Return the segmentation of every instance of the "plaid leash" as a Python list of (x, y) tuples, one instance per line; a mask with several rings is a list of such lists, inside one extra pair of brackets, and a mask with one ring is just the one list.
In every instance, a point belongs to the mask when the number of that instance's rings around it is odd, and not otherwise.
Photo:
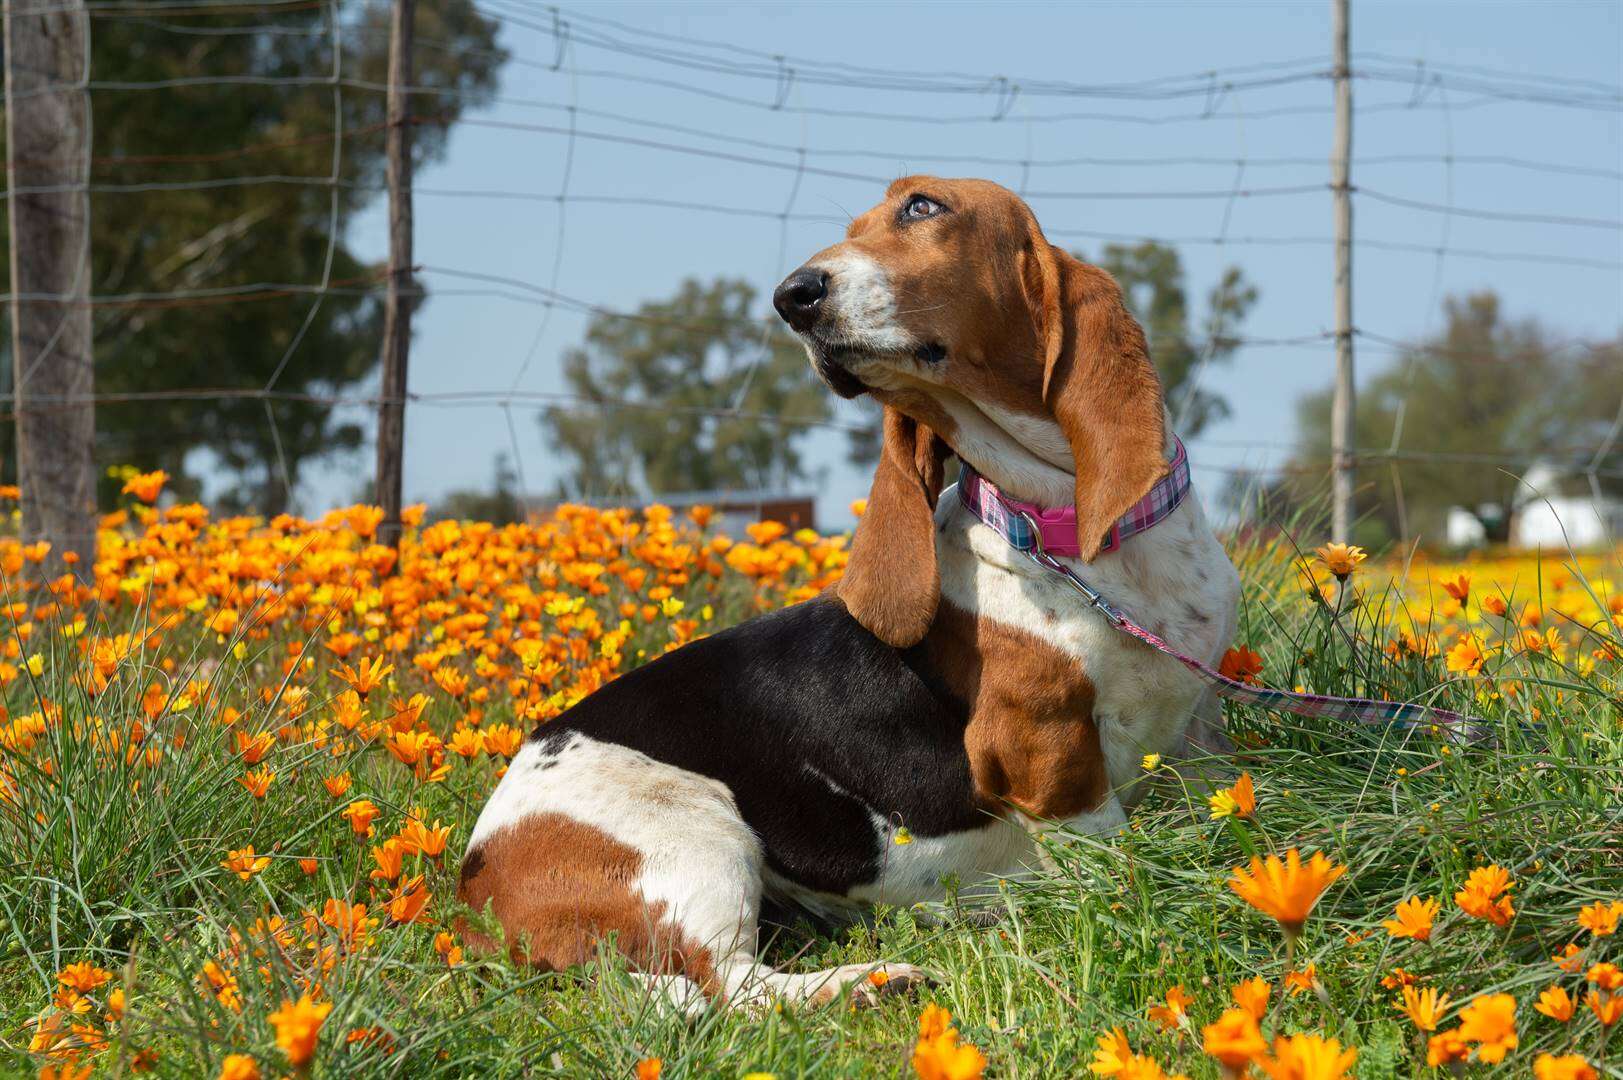
[[(1491, 739), (1487, 723), (1478, 718), (1443, 708), (1399, 702), (1298, 693), (1253, 685), (1225, 675), (1202, 662), (1173, 648), (1166, 641), (1134, 621), (1053, 555), (1043, 543), (1043, 529), (1027, 516), (1026, 506), (1007, 499), (991, 483), (964, 464), (964, 474), (973, 480), (967, 490), (960, 480), (960, 501), (980, 520), (999, 533), (1006, 542), (1044, 568), (1060, 576), (1116, 629), (1171, 657), (1211, 686), (1219, 696), (1246, 704), (1307, 717), (1321, 717), (1371, 726), (1439, 727), (1461, 742), (1479, 742)], [(982, 512), (989, 502), (996, 507), (996, 512)]]

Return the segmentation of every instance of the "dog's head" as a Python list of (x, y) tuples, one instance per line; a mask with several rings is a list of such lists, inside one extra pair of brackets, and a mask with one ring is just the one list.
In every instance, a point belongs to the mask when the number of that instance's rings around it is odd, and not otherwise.
[(932, 514), (949, 448), (1014, 497), (1053, 506), (1075, 501), (1082, 558), (1094, 558), (1112, 524), (1165, 474), (1163, 403), (1144, 337), (1111, 277), (1047, 242), (1025, 202), (992, 181), (912, 176), (890, 184), (885, 200), (850, 223), (845, 240), (818, 253), (786, 278), (773, 296), (777, 310), (803, 340), (814, 368), (835, 392), (847, 398), (869, 392), (886, 407), (884, 449), (840, 594), (858, 621), (892, 645), (913, 645), (927, 632), (937, 603)]

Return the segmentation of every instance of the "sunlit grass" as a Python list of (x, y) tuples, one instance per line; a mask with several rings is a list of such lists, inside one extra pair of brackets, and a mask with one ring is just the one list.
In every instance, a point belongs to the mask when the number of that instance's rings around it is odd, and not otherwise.
[[(94, 591), (22, 596), (14, 580), (27, 554), (0, 544), (12, 596), (0, 664), (6, 704), (0, 760), (0, 1071), (22, 1074), (75, 1059), (104, 1075), (217, 1076), (228, 1054), (248, 1055), (267, 1076), (633, 1075), (637, 1061), (660, 1057), (664, 1076), (898, 1076), (911, 1070), (922, 1005), (940, 1003), (995, 1077), (1083, 1076), (1102, 1035), (1119, 1026), (1133, 1052), (1190, 1077), (1219, 1074), (1200, 1033), (1232, 1006), (1231, 987), (1256, 977), (1271, 985), (1264, 1036), (1311, 1032), (1356, 1049), (1360, 1077), (1427, 1074), (1427, 1036), (1400, 1007), (1403, 978), (1448, 995), (1437, 1029), (1456, 1030), (1460, 1009), (1495, 993), (1513, 996), (1516, 1046), (1495, 1066), (1491, 1041), (1465, 1043), (1469, 1069), (1529, 1071), (1539, 1054), (1577, 1054), (1616, 1077), (1585, 974), (1597, 962), (1623, 959), (1619, 938), (1579, 926), (1580, 908), (1623, 900), (1623, 716), (1619, 709), (1616, 559), (1480, 558), (1459, 564), (1370, 559), (1341, 584), (1280, 539), (1235, 552), (1246, 584), (1239, 641), (1258, 653), (1267, 685), (1429, 702), (1481, 717), (1483, 742), (1428, 729), (1366, 728), (1231, 708), (1228, 720), (1256, 805), (1222, 815), (1167, 762), (1152, 765), (1156, 788), (1120, 837), (1055, 841), (1046, 873), (998, 886), (995, 926), (894, 911), (830, 937), (785, 933), (769, 956), (799, 971), (880, 959), (916, 962), (942, 975), (941, 986), (868, 1012), (840, 1007), (681, 1019), (654, 1005), (609, 956), (590, 969), (547, 976), (454, 952), (455, 874), (462, 844), (512, 748), (501, 725), (522, 729), (667, 646), (818, 589), (844, 562), (841, 543), (769, 529), (731, 546), (678, 516), (582, 514), (539, 529), (433, 525), (415, 533), (390, 577), (363, 511), (261, 525), (135, 508), (136, 521), (108, 523)], [(1243, 901), (1229, 883), (1235, 868), (1294, 849), (1348, 869), (1324, 885), (1297, 936)], [(1510, 875), (1505, 925), (1470, 913), (1454, 897), (1488, 864)], [(271, 1020), (303, 995), (329, 1005), (303, 1067), (299, 1040)], [(1408, 899), (1438, 900), (1427, 939), (1393, 936), (1383, 924)], [(375, 853), (414, 822), (452, 826), (445, 850)], [(376, 657), (396, 668), (363, 700), (333, 671)], [(1553, 983), (1577, 1003), (1562, 1023), (1533, 1009)], [(269, 863), (242, 876), (220, 864), (249, 845)], [(344, 812), (362, 800), (378, 808), (366, 837)], [(249, 770), (274, 773), (261, 798), (239, 781)], [(1449, 666), (1460, 642), (1472, 642), (1481, 662)]]

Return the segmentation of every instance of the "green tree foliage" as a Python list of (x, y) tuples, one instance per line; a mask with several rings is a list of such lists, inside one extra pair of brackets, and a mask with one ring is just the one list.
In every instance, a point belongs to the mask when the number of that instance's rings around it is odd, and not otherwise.
[(785, 486), (809, 475), (799, 447), (809, 429), (801, 424), (764, 422), (761, 417), (819, 421), (832, 415), (831, 394), (811, 373), (802, 345), (776, 325), (752, 315), (757, 292), (743, 280), (721, 278), (706, 284), (689, 278), (670, 299), (643, 303), (632, 316), (600, 314), (591, 319), (582, 345), (564, 356), (565, 385), (586, 402), (552, 407), (541, 415), (542, 426), (567, 463), (560, 494), (598, 496), (714, 489), (761, 489)]
[[(93, 293), (118, 294), (228, 288), (263, 282), (311, 286), (322, 282), (332, 236), (331, 291), (318, 302), (310, 294), (270, 290), (259, 296), (101, 305), (95, 313), (97, 391), (102, 394), (208, 388), (259, 389), (278, 371), (277, 390), (323, 395), (351, 387), (372, 373), (380, 346), (378, 277), (342, 241), (355, 212), (378, 197), (384, 176), (385, 94), (389, 11), (385, 4), (340, 13), (342, 84), (338, 89), (343, 138), (335, 139), (332, 31), (326, 5), (290, 5), (268, 11), (212, 7), (151, 17), (110, 11), (92, 21), (92, 78), (99, 83), (142, 83), (216, 76), (295, 78), (305, 82), (172, 85), (161, 89), (94, 89), (93, 183), (122, 185), (205, 180), (226, 182), (208, 189), (99, 192), (92, 196)], [(182, 492), (198, 486), (185, 470), (210, 462), (243, 480), (225, 502), (275, 513), (288, 503), (265, 405), (260, 401), (205, 398), (99, 406), (98, 460), (169, 470)], [(416, 85), (448, 91), (416, 95), (415, 156), (420, 163), (441, 155), (450, 123), (493, 91), (504, 54), (495, 47), (496, 23), (480, 15), (471, 0), (446, 0), (417, 7)], [(287, 472), (296, 483), (303, 465), (324, 454), (358, 447), (363, 430), (319, 402), (278, 401), (274, 405)], [(332, 176), (335, 148), (340, 151), (335, 234)], [(246, 176), (305, 178), (238, 185), (230, 180)], [(268, 22), (275, 32), (229, 33)]]
[[(1536, 459), (1568, 470), (1572, 482), (1588, 490), (1584, 472), (1607, 437), (1623, 403), (1623, 341), (1561, 344), (1535, 320), (1507, 320), (1496, 294), (1483, 292), (1445, 300), (1446, 327), (1435, 338), (1409, 346), (1388, 367), (1362, 384), (1357, 395), (1356, 447), (1363, 451), (1388, 451), (1401, 417), (1400, 452), (1418, 456), (1400, 459), (1396, 472), (1385, 459), (1360, 464), (1356, 510), (1367, 518), (1358, 539), (1377, 544), (1404, 533), (1396, 484), (1400, 484), (1408, 534), (1440, 543), (1447, 508), (1509, 507), (1519, 479)], [(1304, 397), (1298, 408), (1299, 447), (1288, 467), (1297, 499), (1323, 485), (1328, 470), (1331, 390)], [(1623, 440), (1600, 462), (1602, 489), (1623, 490), (1616, 472), (1623, 469)], [(1491, 513), (1484, 521), (1494, 539), (1504, 539), (1508, 521)], [(1480, 456), (1505, 460), (1468, 460)]]
[(1228, 267), (1207, 297), (1205, 318), (1199, 329), (1192, 329), (1184, 270), (1177, 249), (1150, 240), (1133, 245), (1109, 244), (1103, 250), (1096, 264), (1113, 275), (1121, 286), (1130, 309), (1144, 328), (1154, 363), (1162, 381), (1165, 398), (1183, 438), (1195, 437), (1211, 422), (1228, 417), (1230, 410), (1226, 399), (1211, 387), (1216, 380), (1211, 369), (1228, 365), (1238, 347), (1239, 330), (1259, 295), (1238, 267)]

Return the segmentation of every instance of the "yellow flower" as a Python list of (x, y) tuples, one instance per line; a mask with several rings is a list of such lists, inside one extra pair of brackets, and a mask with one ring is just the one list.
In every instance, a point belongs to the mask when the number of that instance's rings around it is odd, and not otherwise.
[(1442, 1015), (1450, 999), (1449, 995), (1440, 993), (1434, 986), (1421, 991), (1412, 986), (1404, 986), (1402, 992), (1402, 1009), (1417, 1029), (1427, 1032), (1435, 1032)]
[(1418, 941), (1426, 941), (1430, 938), (1434, 920), (1440, 909), (1440, 902), (1436, 897), (1422, 900), (1418, 897), (1412, 897), (1398, 903), (1395, 911), (1396, 919), (1382, 921), (1390, 936), (1397, 938), (1411, 938)]
[(1256, 804), (1252, 781), (1248, 772), (1242, 772), (1237, 782), (1231, 787), (1219, 790), (1208, 798), (1211, 818), (1216, 819), (1230, 816), (1252, 817)]
[(1150, 753), (1144, 755), (1141, 759), (1141, 768), (1147, 771), (1152, 771), (1160, 766), (1162, 759), (1162, 755), (1158, 753)]
[(1490, 1064), (1502, 1061), (1509, 1051), (1517, 1047), (1519, 1042), (1515, 1027), (1516, 1001), (1510, 994), (1487, 994), (1474, 1000), (1460, 1011), (1459, 1035), (1464, 1041), (1477, 1044), (1476, 1054), (1479, 1060)]
[(26, 666), (29, 673), (34, 677), (39, 677), (43, 674), (44, 666), (44, 658), (42, 654), (36, 653), (29, 656), (26, 662)]
[(1345, 581), (1368, 556), (1359, 546), (1340, 543), (1329, 543), (1316, 549), (1315, 553), (1320, 561), (1338, 580)]
[(1094, 1074), (1102, 1076), (1115, 1076), (1121, 1073), (1126, 1064), (1133, 1056), (1133, 1052), (1125, 1033), (1119, 1026), (1098, 1037), (1090, 1069)]
[(1323, 891), (1346, 871), (1346, 867), (1336, 865), (1317, 851), (1305, 865), (1297, 849), (1291, 848), (1283, 861), (1273, 854), (1264, 859), (1252, 856), (1249, 869), (1235, 868), (1229, 881), (1230, 888), (1251, 906), (1276, 919), (1290, 936), (1297, 935)]
[(270, 1014), (267, 1018), (275, 1030), (277, 1043), (293, 1066), (299, 1067), (308, 1063), (313, 1056), (322, 1025), (334, 1006), (329, 1001), (317, 1005), (307, 992), (295, 1001), (284, 1000), (280, 1009)]
[(1598, 1080), (1597, 1070), (1580, 1055), (1566, 1055), (1558, 1058), (1548, 1053), (1541, 1053), (1535, 1060), (1533, 1067), (1535, 1080)]
[(1306, 1033), (1275, 1038), (1272, 1055), (1261, 1059), (1260, 1064), (1264, 1072), (1273, 1080), (1342, 1080), (1357, 1058), (1357, 1051), (1354, 1047), (1343, 1050), (1338, 1040), (1324, 1038), (1318, 1035)]

